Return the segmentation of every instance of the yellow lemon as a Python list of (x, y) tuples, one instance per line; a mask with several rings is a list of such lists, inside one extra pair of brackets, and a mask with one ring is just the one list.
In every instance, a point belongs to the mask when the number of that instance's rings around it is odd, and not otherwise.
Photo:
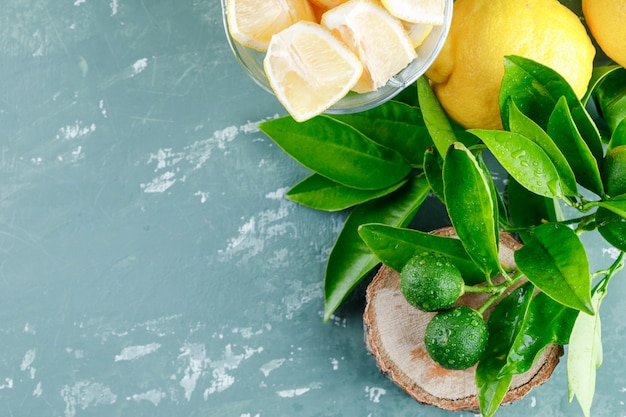
[(626, 66), (626, 2), (623, 0), (582, 0), (582, 7), (585, 20), (594, 38), (606, 55), (622, 66)]
[(363, 67), (359, 60), (346, 45), (332, 35), (330, 31), (316, 23), (300, 21), (272, 37), (264, 61), (264, 69), (275, 95), (296, 121), (304, 121), (325, 111), (346, 95), (361, 77)]
[(299, 21), (315, 21), (316, 17), (310, 3), (306, 0), (227, 0), (227, 17), (230, 34), (236, 41), (245, 46), (261, 51), (266, 51), (272, 36)]
[(438, 99), (450, 117), (466, 128), (485, 128), (498, 129), (502, 127), (498, 98), (504, 72), (503, 58), (507, 55), (519, 55), (536, 61), (552, 68), (562, 75), (571, 85), (578, 96), (583, 97), (592, 74), (595, 50), (585, 28), (576, 14), (555, 0), (457, 0), (454, 4), (453, 16), (449, 35), (440, 54), (426, 74)]
[(363, 75), (353, 90), (359, 93), (374, 91), (387, 83), (391, 77), (398, 73), (408, 65), (417, 55), (408, 34), (400, 20), (394, 17), (384, 8), (376, 2), (369, 0), (351, 0), (328, 11), (322, 17), (321, 24), (329, 29), (337, 38), (342, 40), (359, 58), (364, 68)]

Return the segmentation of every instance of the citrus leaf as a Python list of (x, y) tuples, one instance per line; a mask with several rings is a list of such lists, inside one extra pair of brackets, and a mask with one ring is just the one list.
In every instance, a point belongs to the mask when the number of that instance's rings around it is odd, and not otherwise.
[[(475, 156), (478, 164), (481, 169), (488, 184), (494, 210), (493, 221), (495, 231), (499, 230), (500, 218), (504, 221), (509, 218), (506, 210), (506, 206), (498, 190), (493, 177), (485, 161), (483, 153), (479, 153)], [(496, 233), (496, 244), (499, 245), (499, 233)]]
[(578, 183), (597, 194), (603, 197), (604, 193), (598, 162), (578, 131), (566, 102), (565, 98), (561, 98), (555, 107), (548, 124), (548, 133), (570, 164)]
[(336, 211), (341, 210), (390, 194), (405, 184), (407, 180), (402, 181), (387, 188), (379, 190), (361, 190), (349, 187), (330, 180), (317, 174), (312, 174), (293, 187), (286, 193), (286, 197), (290, 200), (311, 208), (318, 210), (329, 211)]
[(617, 147), (622, 145), (626, 145), (626, 118), (624, 118), (616, 127), (613, 132), (608, 146), (607, 152), (608, 152)]
[(487, 274), (500, 270), (498, 257), (497, 232), (494, 223), (495, 210), (490, 187), (486, 178), (476, 159), (464, 145), (458, 142), (448, 149), (443, 168), (444, 194), (449, 216), (456, 232), (468, 253), (481, 270)]
[(599, 207), (595, 214), (597, 229), (601, 236), (609, 243), (619, 250), (626, 252), (626, 219), (615, 213), (603, 207)]
[(622, 68), (616, 70), (611, 72), (596, 89), (595, 96), (601, 110), (603, 118), (613, 133), (617, 127), (626, 117), (626, 69)]
[(561, 182), (565, 195), (571, 196), (578, 194), (577, 186), (575, 176), (566, 158), (548, 134), (537, 124), (519, 110), (513, 101), (509, 101), (509, 124), (511, 132), (518, 133), (536, 143), (548, 156), (553, 163), (556, 169)]
[(442, 172), (443, 168), (443, 158), (432, 148), (425, 151), (424, 156), (424, 161), (423, 165), (424, 173), (433, 193), (440, 201), (444, 201)]
[(613, 72), (622, 68), (620, 65), (611, 65), (607, 66), (593, 67), (592, 76), (590, 80), (588, 89), (581, 101), (584, 104), (586, 104), (591, 96), (593, 95), (596, 89), (604, 80), (608, 76)]
[(534, 287), (529, 282), (518, 288), (502, 300), (495, 308), (491, 314), (488, 321), (489, 339), (486, 350), (478, 364), (475, 377), (480, 409), (483, 416), (490, 417), (494, 415), (508, 391), (513, 376), (511, 372), (503, 374), (502, 370), (506, 363), (506, 358), (514, 341), (518, 336), (526, 315), (527, 310), (533, 294)]
[(419, 103), (423, 113), (424, 121), (436, 148), (440, 155), (445, 156), (449, 146), (456, 142), (457, 138), (454, 132), (451, 124), (430, 86), (428, 80), (421, 76), (417, 81), (418, 97)]
[(581, 312), (578, 316), (574, 325), (569, 342), (567, 362), (567, 374), (570, 403), (576, 397), (585, 417), (589, 417), (596, 384), (596, 370), (601, 366), (603, 359), (601, 332), (601, 319), (598, 313), (602, 300), (607, 292), (603, 290), (595, 292), (592, 298), (592, 306), (596, 312), (594, 316)]
[(302, 165), (331, 180), (353, 188), (371, 190), (386, 188), (404, 179), (412, 169), (408, 161), (398, 152), (374, 142), (349, 125), (324, 115), (320, 115), (301, 123), (288, 116), (264, 122), (258, 126), (284, 151)]
[(460, 271), (466, 283), (472, 285), (484, 281), (484, 274), (474, 264), (459, 239), (451, 237), (445, 237), (410, 229), (398, 228), (380, 224), (364, 224), (359, 229), (359, 234), (371, 251), (386, 265), (399, 272), (404, 266), (416, 253), (424, 251), (440, 253), (448, 258)]
[(562, 217), (558, 201), (538, 195), (521, 186), (514, 178), (509, 178), (507, 186), (508, 209), (511, 221), (516, 227), (530, 227), (539, 225), (548, 222), (558, 222)]
[(565, 97), (566, 101), (576, 125), (596, 160), (601, 161), (603, 154), (603, 149), (600, 134), (591, 117), (569, 84), (559, 73), (548, 67), (532, 60), (518, 56), (506, 56), (505, 61), (505, 72), (500, 93), (499, 100), (504, 126), (508, 127), (509, 116), (507, 104), (510, 98), (516, 103), (522, 113), (527, 115), (545, 130), (547, 130), (548, 122), (553, 109), (561, 97)]
[(626, 194), (622, 194), (624, 195), (619, 195), (608, 200), (601, 201), (596, 203), (598, 206), (603, 207), (618, 215), (623, 218), (626, 218)]
[(368, 223), (381, 223), (399, 227), (405, 226), (410, 222), (420, 206), (429, 194), (429, 188), (427, 182), (423, 177), (415, 177), (397, 191), (382, 199), (373, 200), (355, 207), (348, 216), (332, 249), (327, 262), (324, 281), (324, 294), (325, 298), (324, 315), (324, 321), (328, 321), (331, 316), (347, 296), (379, 262), (379, 261), (359, 236), (358, 229), (360, 225)]
[(544, 293), (539, 293), (533, 299), (528, 309), (527, 314), (518, 335), (513, 343), (506, 359), (506, 363), (501, 372), (505, 375), (510, 373), (515, 374), (521, 374), (527, 372), (546, 347), (552, 344), (567, 344), (575, 321), (579, 311), (565, 306), (555, 301)]
[(560, 178), (554, 164), (542, 148), (531, 140), (519, 134), (505, 131), (473, 129), (469, 131), (481, 139), (508, 173), (522, 185), (537, 194), (551, 198), (561, 198), (563, 195)]
[(389, 101), (381, 105), (362, 112), (329, 116), (353, 127), (375, 142), (395, 150), (401, 154), (415, 167), (421, 167), (423, 162), (422, 156), (426, 148), (434, 145), (426, 127), (420, 109), (397, 101)]
[(515, 253), (515, 260), (519, 269), (535, 286), (556, 301), (566, 306), (593, 314), (593, 309), (591, 305), (591, 280), (588, 261), (584, 247), (577, 235), (567, 226), (557, 223), (547, 223), (532, 229), (528, 232), (523, 233), (524, 246)]

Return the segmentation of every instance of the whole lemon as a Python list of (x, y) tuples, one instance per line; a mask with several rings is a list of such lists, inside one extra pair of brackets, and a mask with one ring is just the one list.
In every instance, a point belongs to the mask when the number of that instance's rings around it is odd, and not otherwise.
[(606, 55), (622, 66), (626, 66), (626, 2), (623, 0), (582, 0), (582, 7), (585, 20), (594, 38)]
[(457, 0), (454, 5), (452, 22), (448, 37), (441, 52), (426, 74), (439, 101), (450, 117), (466, 128), (502, 129), (498, 98), (504, 72), (504, 55), (519, 55), (553, 68), (569, 82), (578, 96), (583, 97), (592, 74), (595, 49), (583, 25), (577, 15), (556, 0)]

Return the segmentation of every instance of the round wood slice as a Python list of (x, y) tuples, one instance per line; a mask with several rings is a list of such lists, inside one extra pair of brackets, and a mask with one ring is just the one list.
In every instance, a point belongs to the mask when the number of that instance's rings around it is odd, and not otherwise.
[[(399, 282), (399, 273), (383, 265), (367, 288), (364, 317), (365, 341), (368, 351), (375, 357), (380, 370), (416, 400), (422, 403), (453, 411), (466, 410), (475, 410), (479, 408), (475, 383), (475, 366), (463, 371), (446, 370), (435, 363), (427, 353), (424, 343), (425, 328), (435, 313), (422, 312), (408, 304), (400, 291)], [(503, 403), (509, 403), (523, 398), (532, 388), (545, 382), (551, 375), (563, 353), (563, 348), (558, 345), (549, 345), (527, 373), (515, 376)], [(515, 268), (514, 251), (520, 248), (521, 244), (508, 234), (500, 234), (500, 261), (508, 267)], [(485, 301), (488, 295), (480, 293), (470, 293), (462, 296), (458, 303), (476, 308)], [(449, 236), (455, 236), (453, 228), (438, 229), (434, 234)]]

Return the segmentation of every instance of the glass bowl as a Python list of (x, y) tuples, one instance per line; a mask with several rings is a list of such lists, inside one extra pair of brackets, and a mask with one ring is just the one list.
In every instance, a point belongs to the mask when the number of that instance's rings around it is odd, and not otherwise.
[[(445, 0), (444, 19), (443, 25), (433, 27), (429, 35), (416, 50), (418, 56), (402, 71), (390, 79), (387, 84), (375, 91), (362, 94), (351, 92), (334, 105), (325, 111), (325, 113), (336, 114), (354, 113), (370, 109), (384, 103), (392, 98), (423, 75), (433, 62), (441, 50), (449, 31), (452, 17), (453, 0)], [(228, 42), (236, 59), (247, 74), (261, 87), (269, 93), (273, 93), (264, 71), (263, 64), (265, 53), (243, 46), (232, 38), (229, 31), (226, 13), (226, 0), (221, 0), (223, 21)]]

